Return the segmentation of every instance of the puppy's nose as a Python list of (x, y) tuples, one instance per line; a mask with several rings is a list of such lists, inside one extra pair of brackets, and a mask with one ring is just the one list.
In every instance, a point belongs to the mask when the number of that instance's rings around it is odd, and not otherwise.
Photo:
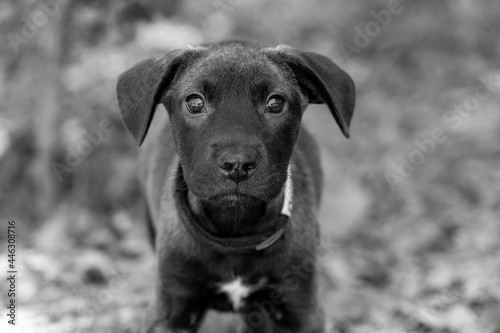
[(244, 180), (248, 179), (257, 165), (256, 160), (257, 160), (257, 156), (256, 152), (250, 150), (249, 151), (239, 152), (224, 151), (217, 159), (219, 169), (225, 177), (237, 183)]

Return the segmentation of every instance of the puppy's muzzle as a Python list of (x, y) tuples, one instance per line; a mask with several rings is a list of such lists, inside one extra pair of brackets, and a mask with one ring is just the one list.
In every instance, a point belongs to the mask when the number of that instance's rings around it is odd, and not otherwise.
[(227, 149), (221, 152), (217, 159), (217, 163), (219, 170), (225, 178), (234, 182), (237, 184), (242, 181), (246, 180), (251, 177), (257, 167), (257, 159), (258, 155), (256, 151), (252, 149), (240, 149), (237, 148), (233, 149)]

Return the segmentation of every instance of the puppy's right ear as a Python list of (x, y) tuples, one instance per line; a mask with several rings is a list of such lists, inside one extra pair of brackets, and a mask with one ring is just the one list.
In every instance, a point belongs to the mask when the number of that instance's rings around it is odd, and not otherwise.
[(273, 61), (286, 67), (291, 69), (297, 82), (302, 88), (307, 95), (310, 103), (326, 103), (336, 121), (344, 135), (348, 138), (350, 122), (354, 111), (355, 99), (355, 86), (353, 81), (349, 75), (328, 58), (320, 54), (298, 50), (284, 45), (281, 45), (275, 48), (266, 48), (265, 51)]
[(160, 97), (164, 90), (170, 87), (177, 73), (181, 70), (187, 67), (188, 63), (192, 61), (202, 54), (202, 49), (188, 49), (184, 50), (177, 50), (161, 55), (141, 61), (133, 67), (119, 76), (117, 86), (117, 95), (118, 103), (122, 116), (122, 118), (127, 128), (132, 134), (139, 146), (143, 142), (151, 122)]

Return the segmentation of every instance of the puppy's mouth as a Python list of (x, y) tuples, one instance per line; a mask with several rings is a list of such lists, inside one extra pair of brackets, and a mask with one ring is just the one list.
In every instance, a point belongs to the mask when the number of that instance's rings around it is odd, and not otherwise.
[(254, 196), (238, 192), (229, 193), (221, 194), (208, 198), (207, 202), (215, 206), (226, 207), (249, 206), (264, 206), (260, 208), (265, 210), (266, 202)]

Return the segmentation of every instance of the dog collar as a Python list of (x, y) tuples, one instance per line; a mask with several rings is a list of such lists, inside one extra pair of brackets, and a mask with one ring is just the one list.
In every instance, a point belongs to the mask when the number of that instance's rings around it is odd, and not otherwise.
[[(291, 176), (291, 165), (289, 164), (287, 171), (287, 178), (284, 189), (283, 188), (284, 194), (284, 198), (282, 208), (280, 212), (280, 219), (283, 215), (288, 220), (291, 216), (293, 205), (293, 184)], [(271, 246), (275, 243), (281, 238), (284, 233), (284, 226), (279, 228), (275, 233), (254, 248), (258, 251), (263, 250)]]
[[(276, 229), (260, 234), (231, 238), (226, 238), (218, 237), (210, 233), (200, 225), (198, 216), (193, 213), (187, 202), (187, 191), (181, 189), (186, 187), (179, 186), (176, 194), (182, 216), (181, 218), (190, 233), (195, 237), (206, 243), (219, 252), (229, 254), (249, 254), (261, 252), (265, 250), (269, 250), (277, 245), (279, 240), (283, 238), (286, 225), (291, 216), (293, 205), (293, 184), (291, 176), (291, 167), (289, 164), (287, 172), (287, 178), (283, 192), (284, 192), (282, 208), (275, 222)], [(181, 167), (178, 172), (182, 173)]]
[(280, 213), (290, 218), (291, 216), (293, 205), (293, 182), (291, 176), (291, 165), (289, 165), (287, 171), (287, 179), (285, 184), (284, 193), (284, 199), (282, 208)]

